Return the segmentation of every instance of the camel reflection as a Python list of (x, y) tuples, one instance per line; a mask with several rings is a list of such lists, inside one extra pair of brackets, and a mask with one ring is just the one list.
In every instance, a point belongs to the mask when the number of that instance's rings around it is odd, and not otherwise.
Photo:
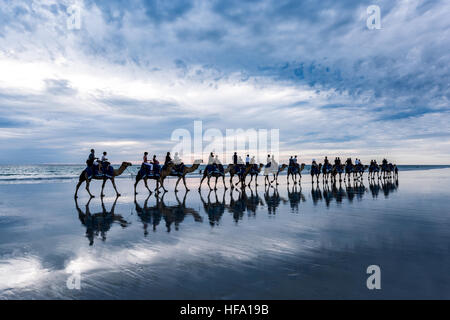
[(176, 193), (175, 196), (177, 203), (176, 205), (166, 205), (164, 201), (165, 191), (161, 196), (156, 192), (154, 196), (157, 202), (153, 206), (149, 206), (148, 202), (151, 196), (150, 194), (144, 202), (144, 207), (140, 206), (135, 197), (134, 201), (135, 203), (135, 209), (143, 225), (144, 231), (144, 235), (148, 236), (148, 226), (151, 225), (154, 232), (163, 218), (165, 222), (167, 232), (171, 231), (173, 225), (175, 226), (175, 230), (179, 231), (179, 226), (184, 220), (187, 215), (192, 215), (195, 222), (203, 222), (203, 219), (195, 209), (187, 207), (186, 202), (187, 192), (186, 192), (182, 201), (180, 201)]
[(355, 198), (360, 201), (360, 199), (361, 201), (366, 190), (366, 188), (362, 181), (358, 180), (354, 180), (352, 184), (351, 180), (350, 182), (344, 180), (344, 183), (346, 188), (347, 198), (349, 202), (353, 202)]
[(118, 198), (116, 197), (110, 211), (107, 211), (104, 203), (104, 199), (101, 197), (102, 212), (91, 214), (89, 206), (92, 199), (91, 197), (85, 206), (85, 212), (79, 207), (77, 198), (75, 198), (75, 202), (78, 213), (79, 219), (86, 228), (86, 237), (88, 238), (90, 247), (94, 244), (94, 238), (100, 235), (102, 241), (106, 241), (106, 234), (111, 228), (113, 223), (119, 223), (122, 228), (126, 228), (130, 223), (125, 220), (121, 215), (115, 213), (115, 208)]
[(342, 186), (342, 182), (339, 183), (339, 187), (338, 187), (336, 182), (335, 181), (332, 185), (332, 199), (335, 199), (336, 203), (341, 204), (346, 195), (345, 191)]
[(396, 178), (393, 182), (390, 178), (385, 180), (377, 180), (369, 181), (369, 189), (371, 193), (373, 198), (378, 198), (380, 191), (383, 191), (384, 197), (388, 198), (390, 193), (395, 192), (398, 188), (399, 184), (397, 179)]
[[(242, 219), (245, 213), (250, 217), (250, 216), (254, 217), (259, 207), (264, 205), (262, 198), (260, 197), (256, 187), (255, 191), (250, 187), (240, 190), (235, 190), (230, 192), (230, 200), (229, 205), (226, 206), (229, 212), (232, 213), (235, 223)], [(238, 193), (238, 197), (235, 200), (234, 192)], [(250, 195), (247, 194), (247, 190), (250, 190)]]
[(294, 185), (290, 190), (288, 185), (287, 190), (289, 203), (291, 208), (291, 211), (297, 213), (299, 212), (299, 204), (300, 202), (304, 202), (307, 200), (302, 192), (302, 190), (301, 186), (297, 188), (297, 185)]
[(219, 200), (216, 189), (214, 192), (215, 197), (215, 201), (213, 203), (211, 200), (211, 196), (212, 190), (210, 190), (207, 197), (207, 201), (205, 201), (202, 195), (201, 191), (199, 191), (200, 198), (203, 205), (203, 207), (208, 216), (211, 227), (215, 227), (213, 226), (219, 225), (220, 220), (223, 215), (225, 211), (225, 197), (226, 191), (224, 191), (222, 201), (219, 201)]
[(342, 203), (343, 199), (347, 199), (348, 202), (351, 203), (356, 200), (358, 201), (362, 201), (365, 194), (369, 192), (371, 193), (373, 198), (377, 198), (381, 190), (386, 198), (390, 195), (389, 194), (397, 190), (398, 186), (398, 180), (393, 181), (387, 180), (385, 181), (371, 180), (370, 179), (368, 189), (361, 180), (352, 181), (348, 182), (344, 180), (344, 183), (333, 183), (330, 188), (330, 185), (326, 183), (322, 184), (322, 189), (317, 185), (311, 187), (311, 197), (314, 205), (316, 205), (320, 202), (325, 201), (326, 206), (329, 207), (333, 200), (338, 204)]
[[(282, 202), (287, 204), (287, 200), (284, 198), (280, 197), (280, 195), (277, 187), (269, 187), (265, 189), (264, 197), (268, 212), (269, 215), (275, 215), (279, 206)], [(272, 193), (270, 193), (270, 189), (273, 189)]]

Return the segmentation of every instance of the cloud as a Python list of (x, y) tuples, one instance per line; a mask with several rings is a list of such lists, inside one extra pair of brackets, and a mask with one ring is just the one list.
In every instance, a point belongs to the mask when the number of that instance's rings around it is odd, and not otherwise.
[[(117, 161), (137, 159), (143, 145), (151, 152), (163, 154), (171, 146), (170, 135), (177, 127), (192, 130), (193, 120), (203, 120), (205, 128), (233, 129), (240, 128), (279, 128), (283, 158), (293, 152), (318, 157), (327, 152), (354, 152), (363, 158), (373, 156), (375, 152), (397, 158), (396, 162), (450, 163), (449, 149), (442, 138), (449, 130), (450, 68), (448, 15), (450, 7), (447, 1), (377, 1), (382, 13), (382, 30), (368, 30), (366, 26), (366, 9), (372, 2), (352, 1), (296, 1), (292, 0), (232, 1), (80, 1), (82, 22), (80, 30), (67, 30), (67, 8), (73, 1), (4, 1), (0, 6), (0, 115), (1, 163), (11, 163), (24, 149), (34, 153), (33, 161), (42, 162), (54, 157), (63, 162), (83, 162), (87, 148), (106, 141), (128, 141), (136, 144), (108, 146), (111, 159)], [(50, 150), (52, 156), (41, 154), (40, 150)]]

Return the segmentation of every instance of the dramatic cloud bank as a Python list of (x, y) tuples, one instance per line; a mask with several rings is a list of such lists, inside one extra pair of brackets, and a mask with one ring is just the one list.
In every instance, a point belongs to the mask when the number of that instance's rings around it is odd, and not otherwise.
[[(291, 154), (299, 154), (303, 163), (324, 155), (359, 156), (364, 160), (386, 156), (398, 163), (450, 164), (450, 2), (443, 0), (373, 0), (367, 1), (257, 0), (197, 1), (177, 0), (105, 1), (7, 0), (0, 3), (0, 163), (83, 163), (90, 148), (109, 151), (110, 159), (116, 162), (125, 160), (138, 161), (144, 150), (161, 155), (175, 144), (169, 137), (176, 128), (193, 129), (193, 120), (202, 120), (204, 129), (280, 128), (281, 161)], [(369, 30), (366, 25), (367, 7), (373, 3), (381, 8), (381, 29)], [(67, 8), (74, 4), (81, 8), (81, 26), (80, 30), (67, 28)]]

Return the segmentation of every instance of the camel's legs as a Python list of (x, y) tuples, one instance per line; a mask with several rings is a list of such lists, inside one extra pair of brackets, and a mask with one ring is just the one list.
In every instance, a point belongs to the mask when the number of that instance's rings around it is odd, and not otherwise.
[(120, 194), (117, 189), (115, 182), (115, 179), (113, 178), (111, 178), (111, 181), (113, 185), (115, 192), (116, 190), (116, 195), (119, 196), (120, 196)]
[(164, 180), (162, 178), (158, 179), (160, 180), (160, 186), (163, 190), (164, 192), (168, 192), (167, 191), (164, 186), (163, 183)]
[(134, 185), (134, 189), (135, 195), (139, 193), (136, 192), (136, 190), (138, 183), (141, 179), (139, 176), (140, 175), (136, 176), (136, 180)]
[(177, 192), (178, 192), (177, 187), (179, 183), (182, 178), (181, 176), (179, 177), (178, 178), (175, 185), (174, 191)]
[(148, 186), (148, 179), (146, 178), (144, 178), (144, 183), (147, 190), (148, 190), (151, 196), (152, 192)]
[(91, 194), (89, 187), (90, 183), (89, 180), (86, 180), (86, 189), (91, 198), (94, 198), (95, 196)]
[(214, 190), (217, 190), (217, 186), (218, 176), (216, 176)]
[(187, 187), (185, 176), (183, 175), (182, 177), (183, 183), (185, 187), (186, 191), (190, 191), (189, 190)]
[(200, 184), (198, 190), (201, 190), (201, 186), (203, 181), (204, 181), (204, 179), (208, 177), (206, 176), (208, 175), (204, 174), (200, 182)]
[(81, 185), (83, 181), (81, 179), (77, 184), (76, 189), (75, 196), (73, 197), (78, 198), (77, 194), (80, 186), (81, 186)]
[(249, 175), (251, 176), (251, 179), (248, 185), (250, 188), (251, 183), (253, 179), (253, 175)]
[(177, 183), (175, 183), (175, 192), (178, 192), (177, 188), (178, 186), (178, 184), (182, 178), (183, 179), (184, 187), (187, 189), (186, 185), (186, 181), (184, 179), (184, 175), (179, 177), (178, 178)]
[(104, 178), (102, 184), (101, 193), (101, 197), (102, 197), (106, 196), (104, 194), (104, 189), (107, 179)]
[(211, 192), (212, 189), (210, 185), (210, 176), (208, 176), (207, 181), (208, 186)]
[(228, 190), (227, 189), (225, 181), (225, 175), (222, 176), (222, 177), (224, 188), (224, 190)]

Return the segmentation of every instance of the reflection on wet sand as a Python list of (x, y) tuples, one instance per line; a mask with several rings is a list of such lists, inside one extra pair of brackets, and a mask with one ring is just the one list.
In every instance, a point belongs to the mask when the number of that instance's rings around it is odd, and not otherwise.
[(343, 202), (343, 199), (347, 199), (350, 204), (355, 200), (362, 201), (364, 194), (369, 191), (372, 195), (373, 198), (377, 198), (381, 189), (387, 199), (389, 194), (396, 191), (398, 187), (398, 180), (393, 181), (389, 180), (383, 181), (374, 181), (370, 180), (368, 190), (362, 181), (334, 183), (330, 185), (327, 183), (323, 183), (321, 188), (319, 185), (312, 185), (311, 190), (311, 195), (314, 205), (316, 205), (323, 200), (328, 208), (334, 199), (339, 204)]
[[(269, 186), (265, 188), (262, 197), (256, 188), (246, 188), (242, 190), (235, 189), (230, 191), (222, 190), (220, 197), (217, 190), (210, 190), (206, 197), (199, 191), (199, 198), (203, 206), (204, 213), (208, 216), (208, 220), (211, 227), (218, 226), (225, 212), (229, 212), (236, 224), (247, 214), (247, 216), (255, 216), (258, 209), (265, 208), (270, 216), (275, 215), (281, 205), (289, 205), (292, 213), (300, 213), (299, 204), (307, 201), (301, 186), (294, 185), (286, 189), (287, 198), (281, 196), (278, 187)], [(172, 224), (177, 231), (187, 215), (191, 215), (196, 222), (204, 222), (201, 213), (197, 210), (186, 205), (187, 191), (181, 201), (175, 192), (176, 205), (165, 205), (164, 200), (165, 193), (150, 195), (144, 201), (143, 206), (134, 197), (135, 210), (144, 229), (144, 236), (148, 235), (148, 226), (152, 226), (152, 231), (156, 231), (158, 225), (164, 219), (167, 233), (172, 230)], [(368, 189), (362, 181), (348, 182), (344, 180), (343, 182), (312, 184), (310, 193), (313, 205), (316, 206), (323, 201), (328, 208), (335, 201), (339, 206), (346, 198), (350, 204), (355, 200), (362, 201), (365, 193), (370, 192), (373, 198), (377, 198), (381, 190), (386, 198), (398, 188), (398, 180), (388, 180), (384, 181), (370, 180)], [(89, 210), (90, 199), (86, 205), (86, 212), (83, 212), (75, 201), (80, 220), (86, 228), (86, 234), (91, 246), (94, 242), (94, 237), (100, 235), (102, 240), (106, 240), (106, 234), (114, 222), (119, 223), (124, 229), (129, 223), (122, 216), (114, 213), (117, 200), (116, 198), (109, 213), (106, 209), (102, 199), (102, 213), (91, 214)]]
[(302, 188), (301, 187), (297, 187), (297, 185), (292, 186), (294, 187), (289, 188), (289, 185), (287, 189), (289, 204), (290, 202), (291, 211), (297, 213), (299, 212), (299, 206), (300, 202), (304, 202), (307, 200), (302, 192)]
[(166, 193), (165, 191), (161, 197), (157, 194), (155, 194), (156, 203), (152, 206), (147, 205), (151, 195), (149, 195), (144, 202), (144, 207), (141, 207), (137, 201), (136, 196), (134, 199), (135, 209), (144, 227), (144, 235), (148, 236), (148, 225), (152, 225), (153, 231), (155, 231), (161, 220), (164, 219), (168, 233), (171, 231), (171, 226), (173, 223), (177, 231), (181, 222), (183, 222), (186, 215), (192, 215), (196, 222), (203, 222), (203, 219), (197, 210), (186, 206), (186, 201), (187, 191), (185, 194), (182, 203), (179, 199), (176, 193), (175, 196), (178, 204), (167, 206), (164, 202), (164, 197)]
[(214, 191), (214, 193), (215, 201), (211, 201), (211, 195), (212, 191), (210, 190), (207, 197), (207, 201), (205, 201), (201, 192), (199, 192), (199, 195), (205, 211), (208, 216), (210, 225), (212, 227), (219, 225), (220, 220), (225, 211), (225, 197), (226, 191), (224, 191), (222, 201), (219, 201), (218, 194), (217, 196), (217, 191)]
[(75, 202), (76, 208), (78, 212), (79, 219), (86, 229), (86, 236), (89, 241), (89, 245), (93, 245), (95, 237), (100, 235), (103, 242), (106, 240), (106, 234), (111, 228), (112, 224), (116, 222), (120, 224), (122, 228), (126, 228), (129, 224), (121, 215), (115, 213), (115, 209), (118, 197), (116, 197), (110, 211), (107, 211), (104, 203), (101, 197), (102, 212), (91, 214), (89, 206), (92, 199), (91, 197), (85, 206), (85, 212), (80, 208), (78, 204), (77, 198), (75, 198)]

